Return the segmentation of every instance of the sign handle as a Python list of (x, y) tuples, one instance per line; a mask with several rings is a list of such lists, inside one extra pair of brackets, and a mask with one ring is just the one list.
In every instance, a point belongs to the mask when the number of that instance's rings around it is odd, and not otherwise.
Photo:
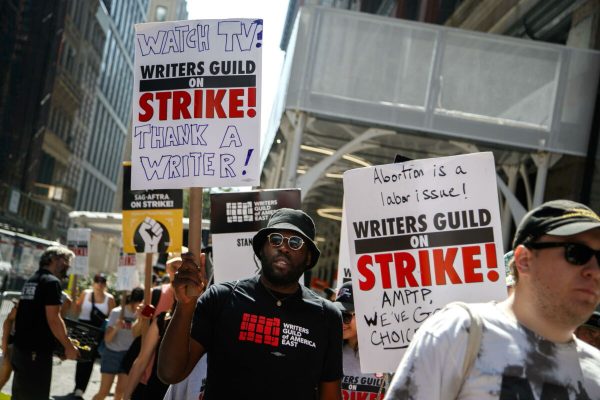
[[(190, 252), (192, 252), (199, 260), (202, 249), (202, 219), (203, 191), (201, 187), (190, 187), (189, 206), (189, 218), (188, 241), (188, 247)], [(189, 296), (197, 296), (201, 294), (195, 288), (188, 286), (185, 293)], [(200, 266), (202, 279), (205, 280), (205, 271), (202, 265)]]
[(151, 304), (152, 275), (153, 253), (146, 253), (145, 266), (144, 294), (144, 304)]

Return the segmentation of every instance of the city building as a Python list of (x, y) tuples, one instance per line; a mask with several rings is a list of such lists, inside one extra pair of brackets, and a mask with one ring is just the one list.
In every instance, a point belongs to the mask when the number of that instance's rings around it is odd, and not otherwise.
[(0, 167), (3, 173), (0, 179), (0, 223), (7, 229), (56, 239), (65, 236), (68, 225), (68, 214), (75, 205), (80, 159), (85, 147), (91, 111), (94, 103), (95, 90), (105, 36), (97, 16), (99, 0), (68, 1), (64, 0), (35, 1), (13, 0), (0, 3), (2, 55), (0, 70), (2, 92), (0, 96), (1, 139), (3, 144), (0, 148)]
[(309, 1), (291, 0), (282, 46), (286, 51), (282, 90), (278, 103), (280, 123), (270, 139), (261, 180), (261, 188), (298, 187), (302, 189), (303, 208), (315, 217), (323, 254), (313, 274), (312, 281), (332, 285), (336, 277), (343, 190), (341, 178), (344, 171), (356, 167), (392, 163), (398, 156), (408, 159), (446, 156), (481, 151), (493, 151), (496, 160), (504, 243), (509, 243), (514, 227), (526, 210), (546, 199), (562, 197), (586, 201), (596, 208), (600, 206), (596, 168), (598, 129), (597, 95), (600, 55), (597, 51), (600, 6), (596, 1), (520, 0), (503, 1), (379, 0), (335, 0)]

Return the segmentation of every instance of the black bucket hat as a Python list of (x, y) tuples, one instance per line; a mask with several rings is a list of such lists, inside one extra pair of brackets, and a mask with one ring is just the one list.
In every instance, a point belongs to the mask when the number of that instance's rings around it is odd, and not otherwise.
[(530, 211), (526, 214), (517, 229), (513, 243), (513, 249), (522, 244), (530, 242), (546, 234), (556, 236), (569, 236), (578, 234), (596, 228), (600, 228), (600, 217), (588, 207), (580, 203), (568, 200), (555, 200), (549, 201)]
[(274, 212), (270, 218), (266, 227), (258, 231), (254, 237), (252, 243), (254, 252), (260, 259), (260, 252), (268, 235), (271, 233), (283, 230), (293, 231), (302, 236), (312, 253), (311, 264), (308, 268), (309, 269), (315, 266), (319, 258), (320, 252), (314, 241), (315, 237), (315, 227), (313, 219), (302, 211), (288, 208), (281, 208)]

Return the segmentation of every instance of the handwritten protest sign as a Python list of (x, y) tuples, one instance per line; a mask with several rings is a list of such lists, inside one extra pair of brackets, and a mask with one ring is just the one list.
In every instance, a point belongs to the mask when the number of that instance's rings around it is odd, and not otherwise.
[(73, 264), (70, 269), (70, 274), (81, 276), (87, 276), (89, 273), (89, 246), (91, 235), (91, 228), (69, 228), (67, 232), (67, 247), (74, 252), (76, 256), (73, 261)]
[(128, 254), (121, 252), (119, 259), (119, 263), (117, 270), (116, 290), (121, 291), (130, 291), (136, 287), (140, 286), (139, 276), (136, 265), (136, 254)]
[(451, 301), (484, 302), (506, 298), (505, 274), (502, 253), (501, 233), (495, 167), (492, 153), (479, 153), (459, 156), (412, 161), (347, 171), (344, 175), (344, 184), (347, 227), (359, 340), (361, 367), (362, 372), (393, 372), (416, 331), (427, 318)]
[(212, 235), (214, 272), (215, 282), (221, 282), (247, 278), (256, 275), (260, 269), (260, 263), (254, 256), (252, 245), (252, 240), (256, 232), (267, 225), (269, 218), (276, 210), (284, 207), (298, 209), (301, 203), (299, 189), (279, 189), (277, 190), (264, 190), (229, 193), (219, 193), (211, 194), (211, 227)]
[(160, 189), (194, 187), (234, 186), (259, 185), (260, 103), (262, 39), (262, 20), (240, 19), (205, 20), (136, 24), (133, 104), (132, 189)]
[(125, 253), (151, 253), (180, 252), (183, 240), (183, 193), (181, 189), (145, 190), (129, 190), (131, 177), (131, 166), (125, 161), (123, 179), (122, 224), (123, 248)]

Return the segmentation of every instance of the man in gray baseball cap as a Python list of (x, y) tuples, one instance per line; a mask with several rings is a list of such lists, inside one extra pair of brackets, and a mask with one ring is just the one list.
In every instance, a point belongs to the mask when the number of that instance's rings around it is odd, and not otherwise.
[(499, 303), (470, 304), (469, 309), (482, 318), (481, 344), (471, 365), (465, 368), (463, 363), (467, 356), (467, 343), (472, 337), (470, 333), (472, 320), (464, 310), (457, 307), (436, 314), (427, 320), (414, 337), (398, 369), (386, 399), (422, 399), (433, 400), (443, 398), (482, 399), (543, 399), (548, 398), (573, 399), (577, 398), (600, 399), (600, 351), (575, 337), (574, 331), (589, 318), (600, 303), (600, 217), (587, 206), (570, 200), (553, 200), (545, 203), (527, 213), (517, 228), (513, 244), (514, 260), (510, 263), (515, 280), (514, 291), (506, 300)]
[(287, 208), (276, 210), (266, 226), (253, 237), (253, 249), (262, 266), (259, 276), (238, 281), (212, 285), (199, 299), (186, 293), (186, 286), (194, 286), (199, 293), (203, 288), (195, 260), (187, 255), (182, 256), (183, 262), (173, 281), (178, 305), (160, 349), (158, 367), (159, 376), (164, 382), (175, 383), (186, 377), (205, 352), (209, 358), (204, 399), (310, 399), (333, 400), (341, 399), (340, 381), (342, 376), (342, 323), (340, 311), (331, 303), (298, 283), (299, 277), (318, 262), (320, 252), (315, 242), (315, 226), (313, 220), (304, 212)]

